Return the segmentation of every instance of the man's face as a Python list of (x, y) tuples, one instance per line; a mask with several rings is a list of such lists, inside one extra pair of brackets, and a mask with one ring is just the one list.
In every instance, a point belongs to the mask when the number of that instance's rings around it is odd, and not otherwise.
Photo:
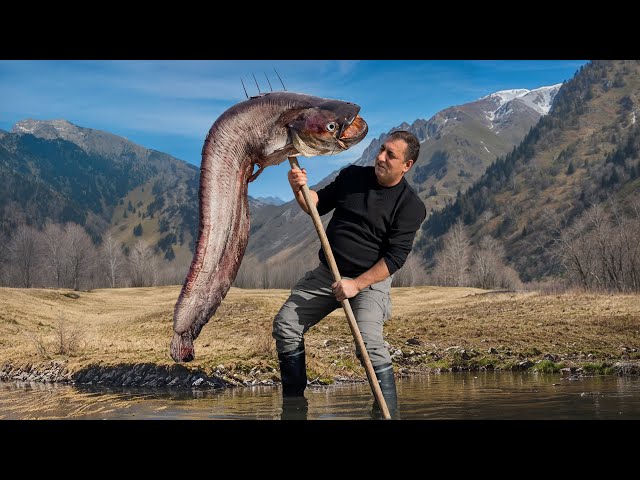
[(381, 147), (375, 161), (375, 173), (379, 184), (383, 186), (393, 186), (400, 182), (404, 173), (407, 172), (413, 163), (413, 160), (404, 163), (407, 144), (403, 139), (388, 139)]

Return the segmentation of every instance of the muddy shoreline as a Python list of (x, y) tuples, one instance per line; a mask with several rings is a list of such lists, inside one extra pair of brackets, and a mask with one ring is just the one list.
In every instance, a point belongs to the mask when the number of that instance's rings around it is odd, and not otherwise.
[[(0, 370), (0, 381), (14, 381), (92, 385), (110, 387), (129, 387), (194, 389), (218, 389), (259, 386), (274, 386), (280, 384), (279, 372), (257, 372), (253, 374), (243, 375), (237, 372), (224, 372), (219, 369), (212, 375), (198, 369), (192, 369), (179, 364), (168, 366), (145, 363), (109, 366), (89, 365), (76, 371), (70, 371), (64, 361), (52, 361), (47, 363), (22, 365), (4, 364)], [(535, 365), (527, 360), (518, 365), (508, 369), (485, 367), (470, 368), (465, 366), (453, 366), (449, 368), (408, 368), (394, 365), (396, 376), (422, 375), (464, 371), (518, 371), (536, 373)], [(606, 374), (619, 376), (640, 375), (640, 362), (616, 361), (604, 366), (610, 370)], [(562, 377), (576, 377), (600, 374), (592, 369), (579, 366), (561, 367), (557, 373)], [(347, 378), (338, 376), (330, 382), (310, 378), (310, 384), (325, 385), (330, 383), (363, 382), (367, 379), (357, 377)]]

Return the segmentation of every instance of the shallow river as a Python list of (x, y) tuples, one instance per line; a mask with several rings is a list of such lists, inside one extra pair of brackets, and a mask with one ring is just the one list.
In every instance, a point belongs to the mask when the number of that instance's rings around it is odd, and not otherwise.
[[(284, 412), (280, 389), (276, 387), (235, 388), (221, 391), (117, 389), (35, 383), (0, 382), (0, 419), (245, 419), (278, 420), (282, 417), (307, 420), (369, 419), (373, 397), (368, 383), (347, 384), (325, 387), (311, 387), (306, 390), (307, 405), (295, 404)], [(476, 372), (443, 374), (397, 379), (401, 419), (419, 420), (472, 419), (490, 420), (497, 419), (640, 419), (640, 377), (601, 376), (585, 377), (571, 380), (555, 375), (530, 374), (503, 372)]]

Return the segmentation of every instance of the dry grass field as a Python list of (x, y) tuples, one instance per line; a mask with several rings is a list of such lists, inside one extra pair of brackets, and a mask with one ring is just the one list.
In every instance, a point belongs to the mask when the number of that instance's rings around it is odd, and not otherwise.
[[(392, 289), (393, 315), (385, 326), (385, 334), (398, 372), (407, 374), (455, 368), (511, 368), (550, 371), (576, 366), (606, 373), (617, 360), (637, 363), (640, 358), (640, 296), (581, 293), (546, 295), (535, 293), (495, 293), (472, 288), (425, 287)], [(179, 286), (99, 290), (74, 292), (69, 290), (0, 288), (0, 367), (8, 364), (30, 368), (56, 360), (64, 363), (67, 371), (72, 372), (91, 366), (112, 366), (145, 363), (168, 366), (174, 364), (169, 355), (173, 308), (180, 290)], [(271, 337), (271, 321), (288, 294), (287, 290), (247, 290), (232, 288), (215, 315), (204, 328), (195, 343), (196, 359), (184, 366), (210, 375), (223, 373), (230, 381), (250, 378), (279, 380), (274, 343)], [(364, 371), (354, 355), (353, 341), (342, 310), (337, 310), (306, 334), (309, 379), (322, 383), (364, 377)]]

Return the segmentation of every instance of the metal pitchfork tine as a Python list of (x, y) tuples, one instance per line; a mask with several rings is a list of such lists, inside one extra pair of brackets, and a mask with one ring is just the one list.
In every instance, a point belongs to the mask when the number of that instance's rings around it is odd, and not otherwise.
[(249, 99), (248, 92), (247, 94), (246, 88), (242, 80), (242, 79), (241, 77), (241, 81), (245, 94), (247, 99)]
[(266, 73), (267, 72), (263, 72), (265, 76), (266, 80), (267, 79), (270, 89), (271, 92), (273, 92), (273, 88), (272, 87), (269, 79)]
[(280, 76), (275, 68), (274, 69), (274, 70), (280, 81), (283, 87), (283, 90), (286, 91), (287, 91), (287, 90)]
[(252, 72), (252, 75), (256, 84), (258, 91), (259, 95), (262, 95), (262, 91), (261, 93), (258, 83), (254, 74)]

